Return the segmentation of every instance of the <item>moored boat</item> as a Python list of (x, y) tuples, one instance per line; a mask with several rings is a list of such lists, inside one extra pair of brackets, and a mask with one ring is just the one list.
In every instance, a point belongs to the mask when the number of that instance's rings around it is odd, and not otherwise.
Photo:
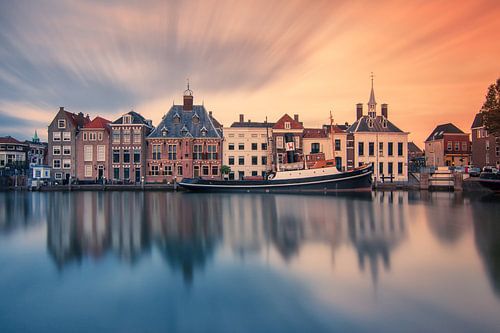
[(330, 166), (308, 169), (278, 171), (269, 175), (268, 179), (260, 180), (217, 180), (197, 178), (184, 178), (179, 184), (182, 188), (193, 191), (208, 191), (212, 192), (219, 191), (260, 192), (326, 192), (349, 191), (370, 191), (372, 187), (372, 182), (373, 164), (367, 164), (352, 170), (342, 172), (337, 170), (336, 166)]
[(482, 172), (479, 179), (479, 183), (485, 187), (495, 192), (500, 193), (500, 175), (499, 173), (487, 172)]

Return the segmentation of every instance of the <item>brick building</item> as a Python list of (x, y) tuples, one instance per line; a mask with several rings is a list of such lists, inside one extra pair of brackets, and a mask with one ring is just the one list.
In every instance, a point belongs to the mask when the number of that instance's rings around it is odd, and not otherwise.
[(444, 166), (464, 166), (470, 164), (471, 147), (469, 138), (469, 134), (465, 133), (457, 127), (451, 123), (439, 125), (434, 129), (425, 141), (425, 147), (426, 165), (435, 167)]
[(136, 183), (142, 181), (146, 174), (146, 159), (147, 151), (146, 138), (154, 129), (151, 120), (147, 120), (141, 115), (133, 110), (120, 117), (110, 124), (112, 132), (111, 145), (111, 170), (110, 177), (115, 181), (127, 182), (131, 181)]
[[(273, 155), (275, 160), (277, 156), (277, 161), (279, 165), (286, 164), (298, 164), (304, 161), (303, 150), (303, 137), (304, 129), (303, 125), (299, 120), (299, 115), (295, 114), (293, 119), (287, 114), (285, 114), (276, 122), (272, 129)], [(276, 160), (274, 164), (276, 165)]]
[(489, 134), (484, 125), (481, 113), (477, 113), (471, 126), (472, 140), (472, 164), (477, 167), (491, 166), (500, 167), (500, 138)]
[(203, 105), (193, 105), (193, 94), (188, 85), (188, 89), (184, 91), (183, 105), (173, 105), (158, 125), (147, 138), (147, 150), (146, 165), (147, 171), (146, 182), (166, 182), (179, 181), (183, 178), (199, 177), (221, 179), (222, 151), (222, 130), (216, 126), (219, 122), (214, 121), (212, 114), (208, 112)]
[(110, 144), (110, 121), (101, 117), (95, 117), (92, 121), (84, 125), (81, 129), (76, 138), (76, 176), (78, 180), (89, 181), (98, 181), (105, 180), (110, 178), (110, 154), (109, 150)]

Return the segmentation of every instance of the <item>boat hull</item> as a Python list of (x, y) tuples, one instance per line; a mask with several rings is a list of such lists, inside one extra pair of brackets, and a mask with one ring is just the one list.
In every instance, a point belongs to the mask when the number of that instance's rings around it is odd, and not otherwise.
[(198, 178), (185, 178), (178, 184), (183, 188), (192, 191), (197, 191), (216, 192), (220, 191), (239, 192), (328, 192), (351, 191), (371, 191), (372, 185), (372, 165), (367, 167), (332, 175), (284, 180), (238, 181), (211, 180)]

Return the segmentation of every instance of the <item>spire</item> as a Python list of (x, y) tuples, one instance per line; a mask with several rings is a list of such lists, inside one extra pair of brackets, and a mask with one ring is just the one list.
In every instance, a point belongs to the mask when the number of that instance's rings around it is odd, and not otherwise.
[(36, 129), (33, 137), (32, 142), (34, 142), (38, 143), (40, 140), (37, 134), (37, 130)]
[(373, 72), (371, 72), (371, 89), (370, 96), (368, 104), (368, 112), (369, 116), (373, 117), (373, 119), (376, 115), (376, 103), (373, 85), (374, 77)]

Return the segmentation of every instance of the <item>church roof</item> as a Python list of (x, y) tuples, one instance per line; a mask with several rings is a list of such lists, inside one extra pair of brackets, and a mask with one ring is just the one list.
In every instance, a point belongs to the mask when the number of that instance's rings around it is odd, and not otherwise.
[(397, 132), (402, 133), (404, 132), (386, 118), (382, 116), (377, 116), (374, 118), (368, 117), (370, 116), (365, 115), (352, 124), (346, 131), (350, 133), (367, 132)]
[(373, 82), (372, 85), (369, 101), (368, 104), (371, 105), (376, 105), (375, 94), (374, 95)]
[(221, 130), (216, 128), (208, 113), (203, 105), (193, 105), (193, 109), (189, 111), (183, 110), (183, 105), (173, 105), (170, 109), (164, 116), (159, 124), (151, 133), (148, 138), (164, 137), (169, 138), (181, 138), (185, 137), (202, 138), (222, 138)]

